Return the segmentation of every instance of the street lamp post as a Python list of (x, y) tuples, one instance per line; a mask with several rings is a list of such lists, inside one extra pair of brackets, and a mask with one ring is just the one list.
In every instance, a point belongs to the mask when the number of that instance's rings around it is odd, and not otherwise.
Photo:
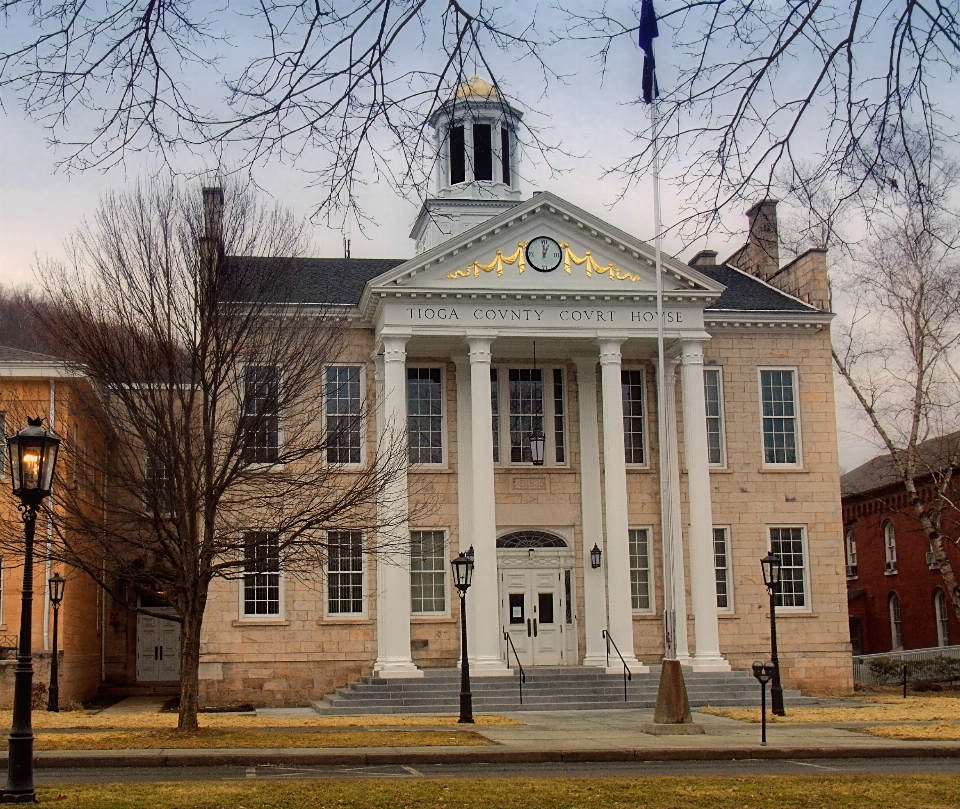
[(51, 662), (47, 710), (53, 712), (59, 712), (58, 663), (58, 623), (59, 609), (64, 596), (65, 579), (58, 573), (49, 579), (49, 590), (50, 602), (53, 608), (53, 654)]
[(37, 514), (43, 499), (50, 495), (60, 438), (42, 427), (42, 419), (28, 419), (28, 427), (7, 439), (10, 470), (13, 494), (21, 500), (19, 508), (25, 528), (25, 542), (19, 644), (15, 676), (13, 712), (8, 751), (8, 780), (0, 800), (5, 803), (32, 803), (36, 800), (33, 779), (32, 683), (33, 679), (32, 650), (33, 550)]
[(472, 708), (472, 696), (470, 688), (470, 682), (467, 637), (466, 604), (465, 598), (467, 591), (471, 585), (474, 566), (473, 547), (466, 553), (461, 552), (451, 563), (454, 577), (454, 582), (460, 598), (461, 640), (461, 670), (460, 713), (458, 723), (474, 723)]
[(785, 716), (783, 696), (777, 646), (776, 621), (776, 597), (779, 591), (781, 582), (781, 558), (773, 553), (769, 553), (761, 560), (764, 582), (768, 590), (771, 626), (771, 662), (774, 667), (771, 689), (771, 712), (778, 716)]
[(765, 746), (767, 742), (766, 737), (766, 685), (775, 674), (776, 668), (772, 661), (767, 663), (763, 663), (759, 661), (755, 661), (752, 665), (753, 675), (757, 679), (761, 686), (761, 745)]

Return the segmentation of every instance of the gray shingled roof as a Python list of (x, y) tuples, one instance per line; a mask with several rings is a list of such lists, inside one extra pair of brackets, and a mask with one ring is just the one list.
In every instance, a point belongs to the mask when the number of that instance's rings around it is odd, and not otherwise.
[[(357, 305), (367, 282), (405, 262), (407, 259), (295, 258), (286, 260), (292, 276), (288, 287), (277, 290), (277, 303), (282, 298), (295, 303), (336, 305)], [(258, 264), (265, 266), (276, 259), (231, 256), (228, 260), (230, 264), (241, 261), (255, 269)]]
[[(883, 488), (901, 481), (891, 454), (884, 454), (873, 458), (840, 478), (842, 496), (852, 496)], [(960, 431), (948, 435), (932, 438), (918, 445), (917, 477), (924, 477), (934, 471), (944, 470), (952, 457), (955, 464), (960, 463)]]
[[(367, 282), (403, 263), (408, 259), (297, 258), (289, 260), (291, 269), (295, 277), (291, 282), (287, 299), (299, 303), (342, 305), (357, 305)], [(817, 312), (817, 309), (781, 292), (751, 276), (727, 265), (697, 266), (697, 271), (727, 287), (719, 299), (710, 306), (709, 310), (736, 311)], [(246, 257), (243, 261), (254, 267), (259, 263), (266, 264), (270, 259)], [(231, 262), (240, 261), (235, 257), (230, 257)]]
[(57, 363), (61, 361), (56, 357), (48, 355), (0, 345), (0, 362), (39, 363)]
[(818, 312), (818, 309), (786, 294), (750, 275), (729, 265), (725, 265), (697, 266), (693, 269), (724, 285), (726, 289), (719, 298), (710, 305), (706, 310), (729, 311)]

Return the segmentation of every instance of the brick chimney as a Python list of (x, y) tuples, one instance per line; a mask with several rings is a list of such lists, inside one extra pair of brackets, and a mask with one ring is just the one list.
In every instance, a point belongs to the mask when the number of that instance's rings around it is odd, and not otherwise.
[(764, 199), (753, 205), (747, 212), (749, 227), (749, 234), (747, 243), (728, 259), (727, 263), (764, 280), (769, 280), (779, 269), (779, 246), (777, 216), (776, 208), (779, 201), (772, 199)]
[(717, 250), (700, 250), (687, 264), (691, 267), (714, 266), (717, 264)]

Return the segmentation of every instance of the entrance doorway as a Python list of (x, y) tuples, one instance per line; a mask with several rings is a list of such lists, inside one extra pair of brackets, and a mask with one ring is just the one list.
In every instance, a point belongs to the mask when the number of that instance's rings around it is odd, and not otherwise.
[(577, 663), (575, 613), (572, 602), (573, 592), (572, 552), (560, 537), (537, 531), (523, 531), (506, 535), (498, 540), (498, 555), (501, 615), (501, 625), (509, 636), (522, 666), (544, 666), (571, 665)]
[[(140, 613), (137, 617), (137, 641), (136, 678), (138, 682), (171, 682), (180, 680), (180, 642), (181, 626), (178, 622)], [(141, 606), (148, 606), (160, 612), (170, 608), (156, 607), (142, 603)]]

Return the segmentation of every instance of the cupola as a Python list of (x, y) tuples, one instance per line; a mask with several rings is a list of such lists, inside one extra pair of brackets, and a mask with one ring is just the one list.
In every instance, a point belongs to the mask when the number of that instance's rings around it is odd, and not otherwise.
[(448, 101), (435, 111), (428, 122), (435, 132), (436, 161), (433, 195), (425, 201), (410, 236), (417, 241), (417, 253), (423, 252), (521, 202), (519, 182), (519, 151), (516, 134), (522, 114), (505, 100), (495, 86), (477, 75), (458, 85)]

